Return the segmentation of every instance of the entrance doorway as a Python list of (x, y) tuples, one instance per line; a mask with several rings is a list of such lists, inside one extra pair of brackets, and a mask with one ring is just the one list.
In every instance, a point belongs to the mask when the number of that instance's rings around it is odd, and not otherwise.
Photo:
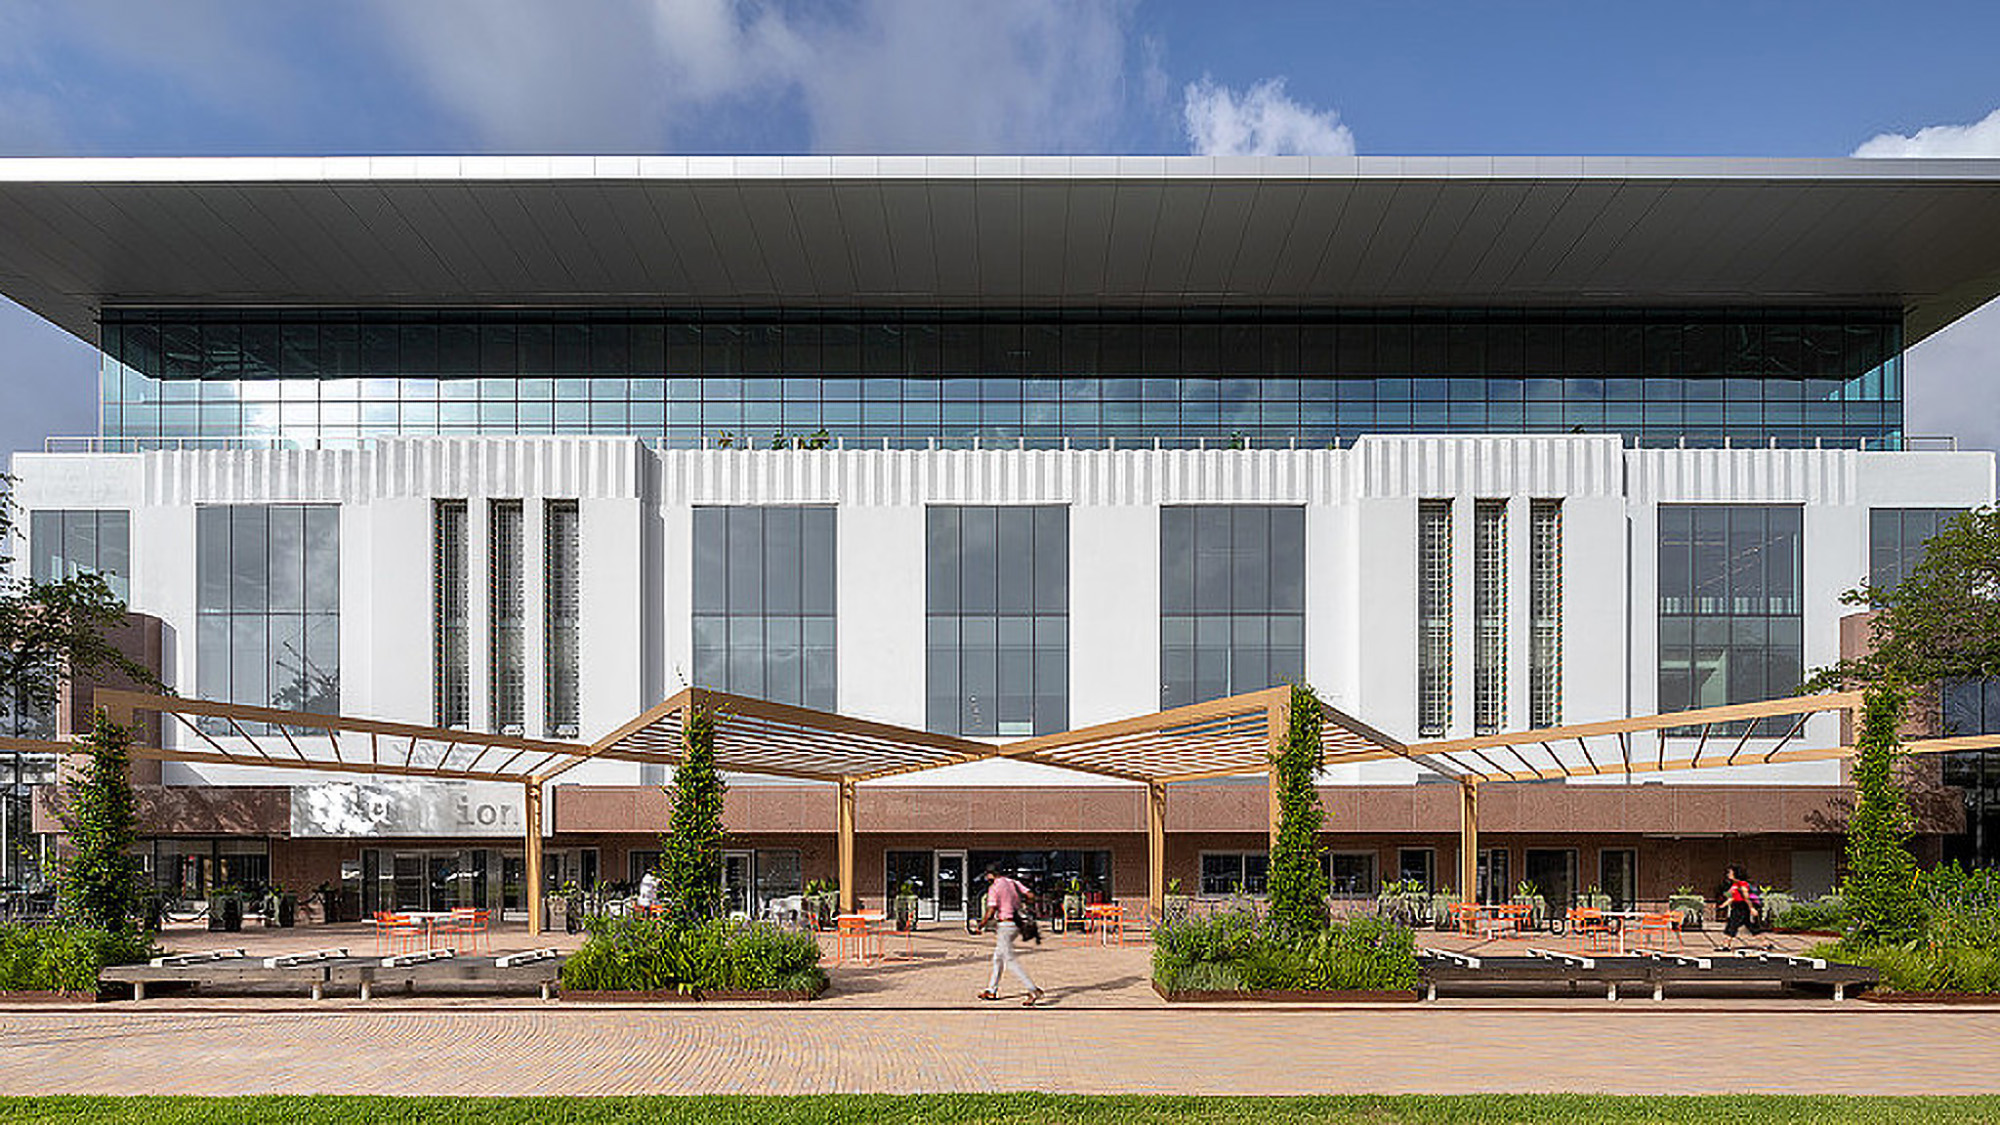
[(1545, 899), (1551, 911), (1565, 911), (1573, 902), (1573, 897), (1577, 889), (1577, 850), (1572, 848), (1544, 849), (1529, 848), (1524, 851), (1524, 875), (1527, 881), (1532, 882)]
[(936, 892), (935, 917), (942, 921), (963, 921), (966, 917), (966, 901), (967, 855), (964, 850), (941, 850), (934, 853), (933, 885)]
[(752, 916), (754, 853), (748, 850), (725, 850), (722, 855), (724, 910), (729, 916), (748, 918)]

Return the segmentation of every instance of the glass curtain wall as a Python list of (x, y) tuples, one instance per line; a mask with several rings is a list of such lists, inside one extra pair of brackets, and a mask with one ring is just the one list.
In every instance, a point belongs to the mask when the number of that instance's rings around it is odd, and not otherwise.
[(931, 506), (927, 512), (927, 728), (945, 734), (1007, 737), (1061, 732), (1068, 727), (1068, 511), (1063, 506)]
[(196, 512), (198, 609), (196, 647), (200, 695), (207, 699), (329, 714), (339, 712), (339, 508), (331, 505), (232, 505), (199, 507)]
[(1168, 309), (948, 310), (907, 308), (832, 310), (107, 310), (102, 319), (101, 434), (137, 444), (349, 441), (388, 434), (626, 434), (685, 448), (729, 434), (736, 444), (815, 435), (872, 445), (1108, 443), (1323, 445), (1370, 433), (1617, 432), (1642, 445), (1754, 443), (1896, 446), (1903, 432), (1900, 309)]
[(1239, 506), (1171, 506), (1161, 509), (1161, 708), (1170, 708), (1304, 680), (1305, 512), (1301, 506)]
[[(1801, 507), (1786, 505), (1660, 505), (1659, 512), (1659, 708), (1663, 712), (1766, 700), (1792, 694), (1803, 680), (1802, 607), (1803, 544)], [(1758, 720), (1758, 734), (1778, 736), (1792, 720)]]
[(694, 511), (694, 679), (698, 686), (830, 712), (837, 710), (835, 611), (835, 510), (830, 507), (740, 507), (697, 507)]
[(29, 514), (30, 577), (36, 582), (58, 582), (87, 572), (100, 575), (118, 599), (129, 600), (130, 552), (130, 516), (126, 510), (36, 510)]

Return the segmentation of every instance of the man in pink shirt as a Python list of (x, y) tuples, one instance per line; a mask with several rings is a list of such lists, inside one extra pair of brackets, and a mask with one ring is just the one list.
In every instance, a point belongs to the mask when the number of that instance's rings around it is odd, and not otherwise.
[(1001, 872), (997, 864), (986, 867), (985, 876), (989, 881), (982, 927), (992, 927), (996, 934), (989, 987), (978, 995), (983, 1000), (993, 1001), (1001, 998), (998, 992), (1003, 967), (1013, 972), (1029, 990), (1023, 1006), (1033, 1007), (1044, 995), (1023, 966), (1014, 947), (1020, 928), (1014, 919), (1025, 903), (1035, 898), (1023, 884)]

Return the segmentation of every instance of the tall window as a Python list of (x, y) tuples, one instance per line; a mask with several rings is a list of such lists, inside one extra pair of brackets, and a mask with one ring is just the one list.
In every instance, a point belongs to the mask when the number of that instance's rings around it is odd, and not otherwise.
[[(1802, 510), (1794, 506), (1661, 505), (1659, 512), (1659, 705), (1662, 711), (1760, 701), (1792, 693), (1802, 681)], [(1781, 723), (1764, 721), (1769, 733), (1782, 733)]]
[(553, 738), (577, 738), (580, 719), (579, 689), (580, 673), (578, 638), (580, 608), (579, 559), (580, 514), (577, 500), (550, 500), (544, 506), (544, 672), (546, 733)]
[(1450, 500), (1426, 500), (1419, 503), (1418, 582), (1418, 728), (1421, 737), (1441, 737), (1446, 731), (1451, 720), (1452, 666), (1452, 508)]
[(337, 713), (339, 701), (339, 510), (333, 505), (204, 506), (197, 510), (197, 658), (200, 695), (208, 699), (321, 713)]
[(433, 509), (433, 635), (435, 723), (442, 727), (467, 727), (470, 723), (468, 551), (468, 504), (462, 500), (437, 500)]
[(61, 581), (85, 572), (99, 574), (119, 599), (128, 601), (130, 566), (129, 541), (129, 513), (123, 510), (37, 510), (30, 514), (30, 575), (35, 582)]
[(1474, 693), (1473, 706), (1475, 734), (1497, 733), (1505, 724), (1507, 708), (1508, 619), (1508, 562), (1507, 509), (1505, 500), (1480, 500), (1474, 504)]
[(827, 711), (836, 709), (835, 640), (835, 512), (829, 507), (698, 507), (694, 513), (694, 660), (697, 685)]
[(976, 736), (1012, 736), (1062, 732), (1068, 721), (1068, 511), (1062, 507), (972, 507), (932, 506), (927, 515), (927, 670), (928, 726), (935, 732)]
[(1304, 679), (1304, 509), (1300, 507), (1205, 506), (1161, 509), (1162, 665), (1161, 707), (1166, 708), (1229, 696)]
[(1563, 539), (1561, 500), (1533, 500), (1530, 505), (1529, 584), (1529, 726), (1538, 728), (1562, 724), (1562, 585)]
[(521, 500), (493, 500), (489, 507), (489, 685), (490, 725), (494, 731), (517, 735), (525, 733), (526, 712), (524, 651), (525, 613), (524, 569), (524, 506)]
[(1962, 509), (1892, 508), (1870, 510), (1869, 582), (1885, 593), (1901, 584), (1921, 560), (1928, 542), (1948, 521), (1964, 513)]

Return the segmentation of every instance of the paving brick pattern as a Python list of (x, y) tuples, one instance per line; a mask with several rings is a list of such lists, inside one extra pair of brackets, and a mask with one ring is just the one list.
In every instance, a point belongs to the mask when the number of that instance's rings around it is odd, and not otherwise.
[[(2000, 1071), (1975, 1061), (2000, 1058), (2000, 1007), (1919, 1009), (1785, 997), (1771, 990), (1665, 1000), (1506, 996), (1401, 1006), (1166, 1006), (1147, 985), (1148, 947), (1106, 948), (1054, 939), (1026, 956), (1053, 1003), (1036, 1011), (974, 999), (986, 978), (987, 940), (941, 929), (919, 935), (915, 959), (868, 966), (833, 965), (830, 994), (811, 1005), (602, 1005), (489, 997), (401, 996), (311, 1002), (295, 996), (161, 998), (138, 1004), (0, 1007), (0, 1091), (12, 1094), (95, 1093), (615, 1094), (996, 1091), (1231, 1093), (1569, 1091), (1651, 1093), (1963, 1093), (2000, 1091)], [(360, 931), (316, 930), (170, 935), (175, 948), (241, 945), (258, 954), (366, 942)], [(529, 946), (524, 932), (501, 932), (496, 948)]]

